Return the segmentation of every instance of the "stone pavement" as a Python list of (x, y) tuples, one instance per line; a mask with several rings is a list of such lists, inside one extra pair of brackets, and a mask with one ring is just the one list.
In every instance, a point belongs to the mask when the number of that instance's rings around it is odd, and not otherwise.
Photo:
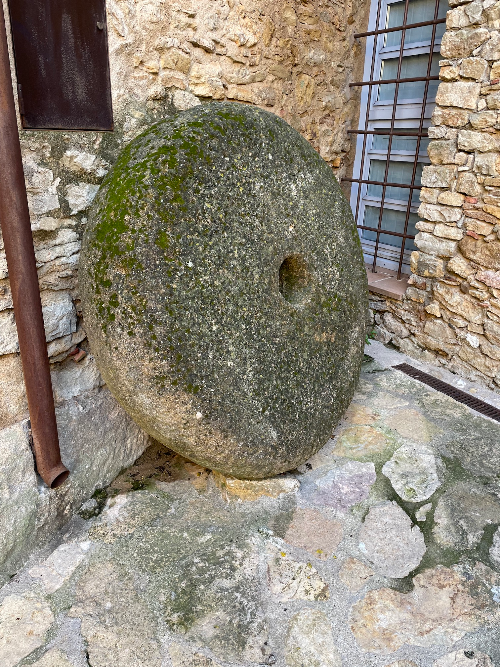
[(367, 358), (355, 399), (329, 443), (300, 469), (269, 480), (248, 482), (225, 478), (194, 465), (158, 445), (152, 447), (107, 489), (97, 492), (48, 549), (38, 555), (0, 591), (0, 666), (33, 665), (40, 667), (201, 667), (269, 665), (296, 667), (500, 667), (500, 425), (401, 374)]

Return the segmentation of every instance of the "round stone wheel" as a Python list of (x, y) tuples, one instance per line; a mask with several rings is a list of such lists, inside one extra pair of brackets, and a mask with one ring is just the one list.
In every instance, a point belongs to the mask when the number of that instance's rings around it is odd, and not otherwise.
[(296, 468), (325, 444), (353, 396), (363, 356), (367, 302), (367, 285), (359, 238), (349, 206), (330, 168), (303, 137), (279, 117), (255, 107), (232, 103), (203, 104), (152, 126), (124, 149), (96, 196), (86, 228), (79, 271), (85, 327), (102, 376), (119, 403), (143, 429), (170, 448), (197, 463), (235, 477), (259, 479)]

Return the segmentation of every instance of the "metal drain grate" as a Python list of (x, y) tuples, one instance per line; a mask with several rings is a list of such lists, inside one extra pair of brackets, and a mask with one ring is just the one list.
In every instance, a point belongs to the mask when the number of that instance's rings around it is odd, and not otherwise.
[(474, 410), (500, 423), (500, 411), (499, 409), (460, 390), (406, 363), (402, 363), (392, 367), (421, 382), (452, 398), (458, 402), (462, 403)]

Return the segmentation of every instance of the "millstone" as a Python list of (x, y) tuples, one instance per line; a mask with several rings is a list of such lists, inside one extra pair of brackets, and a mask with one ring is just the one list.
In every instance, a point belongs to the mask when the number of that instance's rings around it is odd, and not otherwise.
[(360, 369), (363, 352), (367, 289), (359, 239), (350, 209), (331, 170), (305, 139), (279, 117), (255, 107), (231, 103), (213, 103), (196, 107), (151, 127), (127, 146), (104, 181), (92, 208), (83, 244), (80, 274), (86, 331), (103, 377), (116, 399), (142, 428), (167, 446), (201, 465), (241, 478), (261, 478), (295, 468), (323, 446), (351, 400)]

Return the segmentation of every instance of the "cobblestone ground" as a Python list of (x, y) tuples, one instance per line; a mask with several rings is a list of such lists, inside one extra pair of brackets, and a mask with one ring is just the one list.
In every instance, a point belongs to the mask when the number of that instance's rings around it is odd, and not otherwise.
[(297, 471), (262, 482), (241, 482), (208, 472), (160, 446), (150, 448), (133, 467), (123, 472), (111, 486), (86, 503), (51, 548), (36, 557), (0, 591), (0, 666), (50, 667), (203, 667), (259, 665), (298, 667), (475, 667), (500, 666), (500, 426), (398, 372), (367, 358), (357, 394), (344, 419), (327, 446)]

